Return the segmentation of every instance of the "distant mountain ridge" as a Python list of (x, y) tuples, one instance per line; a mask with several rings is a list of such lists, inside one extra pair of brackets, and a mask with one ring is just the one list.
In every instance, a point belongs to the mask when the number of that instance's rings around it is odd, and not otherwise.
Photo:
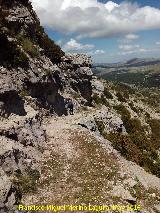
[(97, 67), (115, 68), (116, 67), (133, 67), (144, 66), (155, 65), (160, 64), (160, 59), (158, 58), (134, 58), (132, 59), (131, 59), (125, 62), (109, 63), (95, 63), (94, 66)]

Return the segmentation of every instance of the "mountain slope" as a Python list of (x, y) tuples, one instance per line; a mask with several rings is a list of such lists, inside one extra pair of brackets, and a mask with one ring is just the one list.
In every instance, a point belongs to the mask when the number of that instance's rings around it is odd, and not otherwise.
[[(37, 163), (40, 159), (44, 149), (46, 138), (46, 133), (42, 126), (42, 121), (44, 116), (55, 115), (61, 115), (66, 114), (65, 101), (66, 96), (62, 96), (62, 91), (67, 94), (70, 92), (71, 96), (79, 93), (80, 100), (78, 101), (88, 105), (91, 100), (91, 85), (90, 81), (92, 77), (92, 73), (90, 69), (90, 59), (85, 56), (69, 58), (64, 56), (64, 52), (45, 34), (43, 29), (40, 25), (39, 21), (28, 0), (23, 1), (19, 0), (0, 0), (0, 7), (0, 72), (1, 76), (0, 83), (0, 135), (1, 139), (0, 144), (0, 187), (0, 211), (5, 212), (14, 212), (15, 205), (19, 203), (25, 191), (21, 189), (24, 183), (29, 191), (33, 191), (36, 182), (40, 176), (40, 168)], [(86, 85), (88, 93), (83, 90)], [(28, 181), (32, 185), (28, 188)]]
[[(159, 209), (158, 203), (160, 199), (159, 190), (159, 126), (160, 114), (158, 110), (158, 95), (151, 93), (148, 97), (143, 93), (125, 85), (119, 85), (98, 79), (93, 75), (91, 58), (85, 55), (67, 55), (52, 41), (48, 37), (40, 26), (39, 21), (28, 0), (0, 0), (0, 72), (1, 76), (0, 83), (0, 203), (0, 212), (21, 213), (16, 209), (19, 204), (29, 205), (40, 204), (56, 205), (71, 204), (75, 205), (90, 204), (94, 205), (107, 204), (124, 205), (137, 204), (144, 208), (141, 212), (156, 213)], [(68, 115), (65, 103), (66, 98), (72, 98), (75, 108), (73, 116)]]

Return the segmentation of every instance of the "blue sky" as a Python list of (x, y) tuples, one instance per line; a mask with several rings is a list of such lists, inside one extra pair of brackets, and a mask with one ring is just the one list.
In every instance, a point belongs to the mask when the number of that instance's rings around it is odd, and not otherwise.
[(92, 56), (93, 60), (96, 62), (115, 62), (127, 60), (136, 57), (160, 57), (160, 0), (138, 0), (136, 1), (132, 0), (128, 1), (116, 0), (113, 1), (95, 0), (32, 0), (35, 8), (42, 24), (50, 37), (52, 39), (61, 46), (64, 51), (68, 53), (86, 53)]
[[(158, 0), (130, 0), (128, 1), (134, 3), (135, 2), (142, 6), (146, 6), (149, 5), (153, 7), (157, 7), (160, 8), (160, 1)], [(114, 0), (115, 3), (119, 4), (124, 1), (122, 0)], [(103, 2), (104, 3), (108, 1), (106, 0), (99, 0), (99, 2)]]

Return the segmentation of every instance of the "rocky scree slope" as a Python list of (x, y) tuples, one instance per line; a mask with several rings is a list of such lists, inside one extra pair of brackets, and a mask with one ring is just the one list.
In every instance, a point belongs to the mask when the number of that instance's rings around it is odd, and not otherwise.
[(61, 93), (68, 94), (69, 91), (73, 96), (78, 93), (80, 98), (77, 104), (91, 105), (92, 90), (91, 85), (92, 73), (90, 68), (91, 64), (91, 60), (84, 55), (80, 56), (70, 57), (65, 56), (64, 52), (52, 41), (48, 37), (40, 25), (39, 21), (28, 0), (0, 0), (0, 72), (1, 76), (0, 83), (0, 173), (0, 212), (14, 212), (14, 205), (18, 204), (22, 197), (22, 193), (35, 191), (35, 182), (40, 178), (40, 168), (37, 163), (41, 157), (45, 146), (46, 136), (45, 130), (42, 127), (42, 120), (43, 116), (48, 116), (52, 114), (61, 116), (60, 115), (66, 114), (64, 99), (65, 96)]

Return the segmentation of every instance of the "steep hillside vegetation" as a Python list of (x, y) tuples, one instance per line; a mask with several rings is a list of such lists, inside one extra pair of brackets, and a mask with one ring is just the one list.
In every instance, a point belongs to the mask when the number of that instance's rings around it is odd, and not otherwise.
[(96, 104), (104, 104), (114, 110), (120, 115), (127, 133), (126, 135), (122, 134), (118, 132), (112, 132), (108, 134), (105, 130), (104, 126), (99, 123), (100, 127), (101, 134), (106, 138), (113, 142), (113, 146), (124, 156), (129, 160), (133, 161), (159, 177), (160, 177), (160, 163), (159, 159), (160, 139), (159, 137), (160, 127), (159, 97), (152, 91), (152, 95), (153, 101), (148, 97), (143, 90), (136, 89), (124, 84), (116, 84), (109, 82), (104, 81), (105, 89), (100, 99), (94, 96)]

